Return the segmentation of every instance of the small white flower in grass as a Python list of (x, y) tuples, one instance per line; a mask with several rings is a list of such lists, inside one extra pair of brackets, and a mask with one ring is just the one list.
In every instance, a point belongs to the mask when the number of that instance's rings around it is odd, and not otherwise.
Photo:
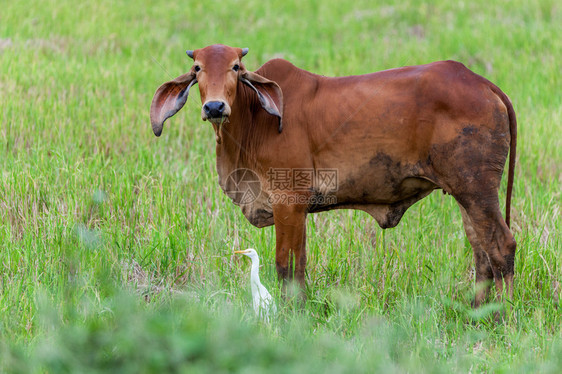
[(245, 250), (235, 252), (249, 257), (252, 263), (251, 270), (251, 286), (253, 302), (253, 305), (256, 315), (266, 322), (269, 322), (269, 316), (276, 314), (276, 306), (271, 295), (265, 287), (261, 283), (259, 277), (259, 258), (257, 253), (254, 249), (250, 248)]

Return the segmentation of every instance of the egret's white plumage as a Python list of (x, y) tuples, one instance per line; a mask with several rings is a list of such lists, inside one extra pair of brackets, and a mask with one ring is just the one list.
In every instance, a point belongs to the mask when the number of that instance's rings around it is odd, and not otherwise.
[(250, 248), (242, 251), (235, 251), (235, 252), (249, 257), (252, 263), (251, 272), (251, 286), (254, 310), (258, 316), (267, 322), (269, 322), (269, 316), (276, 313), (276, 307), (272, 297), (266, 288), (261, 284), (259, 276), (259, 258), (257, 253), (254, 249)]

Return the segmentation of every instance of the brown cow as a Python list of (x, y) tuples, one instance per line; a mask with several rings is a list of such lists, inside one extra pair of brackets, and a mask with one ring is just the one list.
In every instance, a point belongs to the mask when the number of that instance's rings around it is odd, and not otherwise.
[[(294, 277), (304, 286), (306, 261), (305, 232), (306, 214), (335, 209), (358, 209), (369, 213), (383, 229), (396, 226), (407, 208), (436, 189), (441, 189), (455, 198), (460, 208), (466, 233), (474, 250), (476, 282), (490, 284), (493, 279), (499, 293), (505, 281), (506, 293), (512, 298), (516, 242), (508, 227), (515, 158), (516, 134), (515, 113), (509, 99), (497, 86), (453, 60), (387, 70), (365, 75), (333, 78), (316, 75), (300, 69), (283, 59), (273, 59), (254, 72), (247, 71), (241, 60), (248, 50), (220, 45), (186, 52), (195, 61), (189, 72), (159, 87), (154, 96), (150, 112), (152, 127), (156, 136), (160, 136), (164, 121), (182, 108), (186, 101), (190, 87), (198, 81), (202, 104), (202, 119), (211, 121), (216, 134), (217, 168), (220, 186), (242, 210), (246, 218), (257, 227), (276, 225), (276, 266), (280, 279), (286, 280)], [(499, 208), (498, 191), (508, 151), (510, 155), (507, 189), (505, 222)], [(482, 287), (475, 297), (474, 306), (481, 305), (490, 287)], [(295, 255), (294, 275), (288, 262)]]

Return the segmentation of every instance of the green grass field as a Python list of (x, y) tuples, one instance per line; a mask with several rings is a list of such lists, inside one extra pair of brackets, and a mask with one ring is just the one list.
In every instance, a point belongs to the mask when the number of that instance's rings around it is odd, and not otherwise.
[[(562, 9), (556, 1), (398, 1), (229, 1), (181, 2), (104, 0), (88, 2), (26, 0), (0, 2), (0, 372), (117, 372), (122, 373), (157, 372), (333, 372), (560, 372), (562, 368), (562, 311), (560, 304), (562, 273), (562, 137)], [(152, 135), (148, 113), (153, 93), (160, 84), (186, 72), (191, 64), (184, 51), (216, 43), (251, 48), (244, 65), (252, 71), (272, 57), (284, 57), (303, 69), (325, 75), (350, 75), (446, 59), (456, 59), (497, 84), (512, 99), (518, 119), (518, 150), (511, 225), (518, 244), (513, 301), (472, 310), (473, 258), (455, 201), (437, 191), (411, 208), (397, 228), (382, 231), (367, 214), (347, 210), (308, 216), (307, 302), (303, 307), (281, 299), (274, 263), (275, 230), (253, 228), (219, 188), (215, 168), (214, 133), (209, 123), (201, 121), (198, 89), (193, 89), (185, 108), (168, 122), (161, 138)], [(231, 252), (249, 247), (256, 247), (262, 258), (261, 279), (276, 297), (280, 312), (271, 325), (262, 324), (253, 317), (249, 284), (249, 261)], [(496, 311), (505, 311), (505, 320), (496, 323)], [(505, 203), (505, 180), (499, 199)]]

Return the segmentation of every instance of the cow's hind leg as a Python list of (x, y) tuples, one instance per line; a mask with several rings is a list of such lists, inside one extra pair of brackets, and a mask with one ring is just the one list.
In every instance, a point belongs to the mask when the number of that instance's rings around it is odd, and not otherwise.
[(483, 248), (473, 227), (469, 216), (465, 209), (459, 203), (459, 205), (466, 234), (473, 249), (475, 264), (475, 278), (476, 292), (473, 303), (473, 307), (478, 308), (488, 297), (490, 289), (493, 282), (494, 278), (489, 258), (486, 252)]
[[(456, 199), (464, 210), (463, 217), (467, 234), (472, 245), (476, 262), (476, 283), (489, 279), (489, 270), (491, 270), (498, 294), (503, 294), (505, 283), (505, 291), (508, 298), (512, 298), (513, 291), (514, 260), (516, 247), (516, 243), (501, 214), (497, 198), (486, 199), (484, 193), (470, 198), (464, 197)], [(485, 295), (477, 296), (475, 303), (476, 307), (482, 301)], [(489, 269), (486, 263), (486, 258), (489, 262)]]

